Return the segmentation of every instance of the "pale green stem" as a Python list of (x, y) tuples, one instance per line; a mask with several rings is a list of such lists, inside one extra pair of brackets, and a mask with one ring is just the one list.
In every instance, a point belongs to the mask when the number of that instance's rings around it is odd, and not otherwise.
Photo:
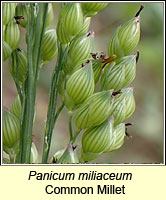
[(74, 140), (73, 139), (73, 135), (72, 126), (72, 120), (73, 112), (72, 111), (68, 111), (69, 123), (69, 129), (70, 137), (70, 141)]
[[(59, 114), (57, 115), (58, 112), (60, 113), (60, 111), (56, 111), (57, 102), (58, 90), (57, 88), (58, 86), (60, 75), (61, 72), (64, 64), (65, 64), (68, 51), (68, 45), (64, 51), (63, 52), (62, 46), (59, 42), (58, 44), (58, 59), (53, 73), (52, 78), (50, 92), (49, 102), (47, 114), (47, 118), (45, 132), (44, 137), (43, 152), (42, 159), (42, 163), (47, 163), (48, 158), (51, 145), (51, 143), (53, 131), (57, 117)], [(60, 106), (60, 109), (61, 111), (64, 106), (64, 104), (61, 108)]]
[[(28, 69), (28, 73), (27, 78), (23, 86), (23, 98), (22, 113), (21, 117), (20, 146), (20, 150), (18, 158), (18, 162), (25, 163), (30, 163), (31, 146), (32, 140), (32, 135), (33, 125), (35, 102), (36, 97), (37, 81), (40, 67), (40, 58), (42, 43), (43, 38), (45, 29), (46, 19), (48, 7), (48, 3), (45, 4), (41, 3), (37, 4), (38, 8), (36, 23), (34, 23), (34, 4), (30, 2), (31, 12), (31, 16), (28, 15), (27, 34), (27, 51)], [(44, 13), (44, 19), (42, 22), (42, 17)], [(35, 41), (35, 43), (32, 42)]]

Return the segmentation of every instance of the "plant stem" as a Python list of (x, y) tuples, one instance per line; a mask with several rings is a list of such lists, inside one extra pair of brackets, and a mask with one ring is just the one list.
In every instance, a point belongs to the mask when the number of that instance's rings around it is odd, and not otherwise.
[(70, 137), (70, 141), (74, 140), (73, 139), (73, 135), (72, 126), (72, 118), (73, 112), (72, 111), (68, 111), (69, 121), (69, 129)]
[[(28, 71), (28, 75), (26, 80), (25, 81), (23, 89), (24, 90), (23, 95), (23, 102), (21, 122), (20, 152), (19, 157), (19, 161), (22, 163), (30, 163), (30, 157), (31, 149), (32, 137), (33, 123), (35, 106), (36, 92), (37, 82), (37, 78), (39, 71), (39, 67), (40, 63), (39, 62), (43, 36), (44, 34), (44, 30), (46, 22), (46, 18), (44, 18), (44, 20), (42, 23), (42, 18), (43, 12), (45, 17), (46, 17), (48, 8), (48, 3), (45, 4), (41, 3), (38, 4), (38, 9), (36, 23), (34, 23), (34, 4), (30, 3), (31, 11), (31, 15), (32, 16), (28, 15), (27, 34), (27, 49)], [(37, 30), (34, 32), (35, 28), (34, 27), (38, 28), (38, 33)], [(32, 42), (35, 41), (35, 43)]]
[(60, 114), (64, 107), (64, 103), (62, 103), (62, 104), (58, 109), (55, 115), (54, 120), (54, 124), (55, 124), (57, 119), (58, 119), (59, 114)]
[(42, 159), (42, 163), (47, 163), (48, 158), (50, 149), (52, 136), (54, 127), (57, 119), (57, 114), (59, 111), (58, 110), (56, 114), (57, 98), (58, 93), (57, 89), (61, 71), (66, 60), (66, 58), (68, 50), (68, 45), (65, 50), (64, 52), (62, 46), (58, 41), (58, 57), (57, 62), (55, 66), (54, 71), (52, 76), (51, 85), (49, 98), (49, 102), (47, 114), (47, 119), (46, 124), (44, 137), (43, 152)]

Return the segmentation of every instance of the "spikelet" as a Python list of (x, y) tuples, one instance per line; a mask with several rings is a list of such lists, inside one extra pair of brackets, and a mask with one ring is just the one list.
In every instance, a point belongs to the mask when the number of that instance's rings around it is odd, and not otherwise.
[(138, 12), (135, 17), (131, 19), (120, 27), (117, 30), (114, 34), (108, 46), (108, 55), (110, 56), (114, 54), (119, 58), (130, 54), (136, 47), (140, 39), (140, 17), (139, 15), (141, 11), (143, 8), (143, 6), (142, 5), (140, 9)]
[(107, 120), (101, 124), (95, 127), (89, 128), (91, 129), (86, 130), (82, 137), (82, 151), (81, 160), (85, 161), (89, 161), (93, 160), (103, 153), (109, 146), (112, 141), (113, 133), (113, 119), (111, 116), (110, 119)]
[(136, 74), (136, 56), (134, 55), (130, 55), (132, 56), (127, 56), (123, 57), (116, 62), (117, 63), (113, 62), (104, 70), (104, 72), (101, 77), (100, 81), (101, 87), (103, 90), (114, 89), (115, 91), (119, 89), (129, 85), (134, 79)]
[(13, 18), (15, 14), (15, 10), (17, 3), (3, 3), (2, 6), (3, 6), (2, 10), (3, 14), (3, 24), (6, 25), (9, 23), (10, 23), (10, 22)]
[(19, 147), (20, 129), (20, 123), (18, 118), (8, 111), (4, 110), (6, 111), (3, 111), (3, 150), (8, 154), (10, 154), (10, 152), (14, 152), (16, 154), (18, 151)]
[(10, 23), (6, 25), (4, 36), (4, 41), (8, 43), (8, 44), (12, 49), (13, 50), (17, 48), (19, 44), (20, 40), (20, 31), (17, 23), (13, 20), (11, 21), (10, 22)]
[(133, 94), (133, 88), (124, 88), (120, 91), (122, 91), (122, 93), (117, 95), (114, 100), (112, 108), (111, 113), (114, 117), (114, 125), (116, 125), (122, 122), (128, 118), (132, 115), (135, 109), (135, 100)]
[(79, 161), (75, 150), (71, 144), (69, 142), (69, 144), (63, 154), (57, 161), (57, 163), (79, 163)]
[(91, 96), (75, 111), (74, 118), (74, 122), (78, 129), (81, 129), (90, 128), (98, 125), (105, 121), (110, 115), (112, 108), (113, 101), (114, 101), (112, 97), (112, 90), (108, 91), (104, 91), (96, 93)]
[(63, 69), (66, 74), (71, 74), (79, 68), (81, 68), (82, 63), (85, 63), (88, 59), (92, 58), (91, 57), (90, 53), (93, 52), (94, 46), (94, 34), (95, 33), (91, 32), (87, 34), (82, 36), (77, 36), (73, 39), (69, 48), (69, 51), (67, 57), (67, 62), (64, 67)]
[(68, 96), (73, 102), (76, 105), (81, 103), (92, 94), (93, 94), (94, 90), (94, 78), (93, 73), (92, 66), (91, 62), (90, 62), (85, 65), (85, 66), (80, 69), (79, 69), (72, 74), (69, 78), (66, 84), (66, 92)]
[(41, 58), (42, 56), (43, 61), (50, 61), (54, 59), (58, 51), (57, 42), (56, 30), (54, 29), (49, 29), (51, 30), (47, 30), (44, 35), (42, 47), (42, 53)]
[(105, 8), (108, 4), (109, 3), (83, 3), (81, 4), (84, 15), (84, 16), (89, 17), (91, 17), (95, 15), (100, 11)]

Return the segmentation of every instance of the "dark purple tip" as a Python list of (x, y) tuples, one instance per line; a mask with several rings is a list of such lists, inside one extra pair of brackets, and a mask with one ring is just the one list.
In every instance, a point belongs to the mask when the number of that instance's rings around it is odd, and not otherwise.
[(112, 93), (113, 96), (115, 96), (123, 92), (121, 90), (120, 88), (119, 90)]
[(133, 123), (125, 123), (125, 126), (129, 126), (134, 125)]
[(94, 31), (90, 31), (87, 33), (87, 37), (92, 36), (90, 35), (94, 36)]
[(16, 48), (18, 49), (16, 50), (21, 52), (22, 50), (20, 48)]
[(136, 56), (136, 63), (138, 63), (139, 57), (139, 51), (137, 51)]
[(77, 147), (79, 145), (74, 145), (76, 146), (72, 146), (73, 152)]
[(142, 4), (139, 10), (136, 14), (135, 17), (138, 17), (141, 11), (143, 10), (144, 6)]
[(127, 138), (132, 138), (132, 137), (128, 132), (127, 128), (126, 127), (125, 134)]

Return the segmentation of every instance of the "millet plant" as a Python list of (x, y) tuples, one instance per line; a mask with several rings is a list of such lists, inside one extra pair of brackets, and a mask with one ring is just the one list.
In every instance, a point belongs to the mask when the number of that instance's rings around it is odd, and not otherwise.
[[(136, 71), (136, 65), (138, 61), (139, 55), (138, 51), (132, 54), (136, 47), (140, 39), (140, 13), (144, 6), (141, 6), (135, 16), (119, 27), (117, 28), (108, 45), (108, 56), (103, 52), (94, 52), (94, 32), (89, 30), (90, 25), (92, 18), (107, 6), (111, 6), (111, 3), (61, 3), (61, 9), (58, 16), (57, 24), (55, 29), (49, 29), (50, 24), (54, 18), (52, 3), (3, 3), (3, 61), (10, 60), (9, 69), (17, 90), (18, 94), (10, 108), (4, 108), (3, 113), (3, 151), (9, 155), (9, 159), (4, 157), (3, 163), (84, 163), (96, 159), (99, 155), (119, 149), (123, 145), (125, 137), (129, 137), (127, 130), (127, 126), (133, 124), (125, 122), (133, 113), (135, 109), (135, 103), (132, 87), (128, 87), (135, 77)], [(52, 75), (50, 87), (47, 115), (44, 131), (42, 160), (38, 161), (38, 152), (33, 140), (33, 126), (35, 122), (36, 112), (36, 95), (38, 79), (40, 75), (40, 70), (44, 65), (53, 60), (57, 56), (56, 63)], [(69, 141), (66, 147), (56, 152), (50, 160), (49, 155), (50, 149), (53, 144), (52, 138), (57, 119), (64, 107), (68, 110)], [(21, 34), (20, 33), (20, 27), (25, 28), (26, 32), (25, 40), (26, 42), (26, 49), (21, 49), (19, 46)], [(59, 95), (61, 98), (61, 105), (57, 108), (57, 99)], [(78, 136), (82, 136), (81, 141), (83, 145), (78, 145)]]

